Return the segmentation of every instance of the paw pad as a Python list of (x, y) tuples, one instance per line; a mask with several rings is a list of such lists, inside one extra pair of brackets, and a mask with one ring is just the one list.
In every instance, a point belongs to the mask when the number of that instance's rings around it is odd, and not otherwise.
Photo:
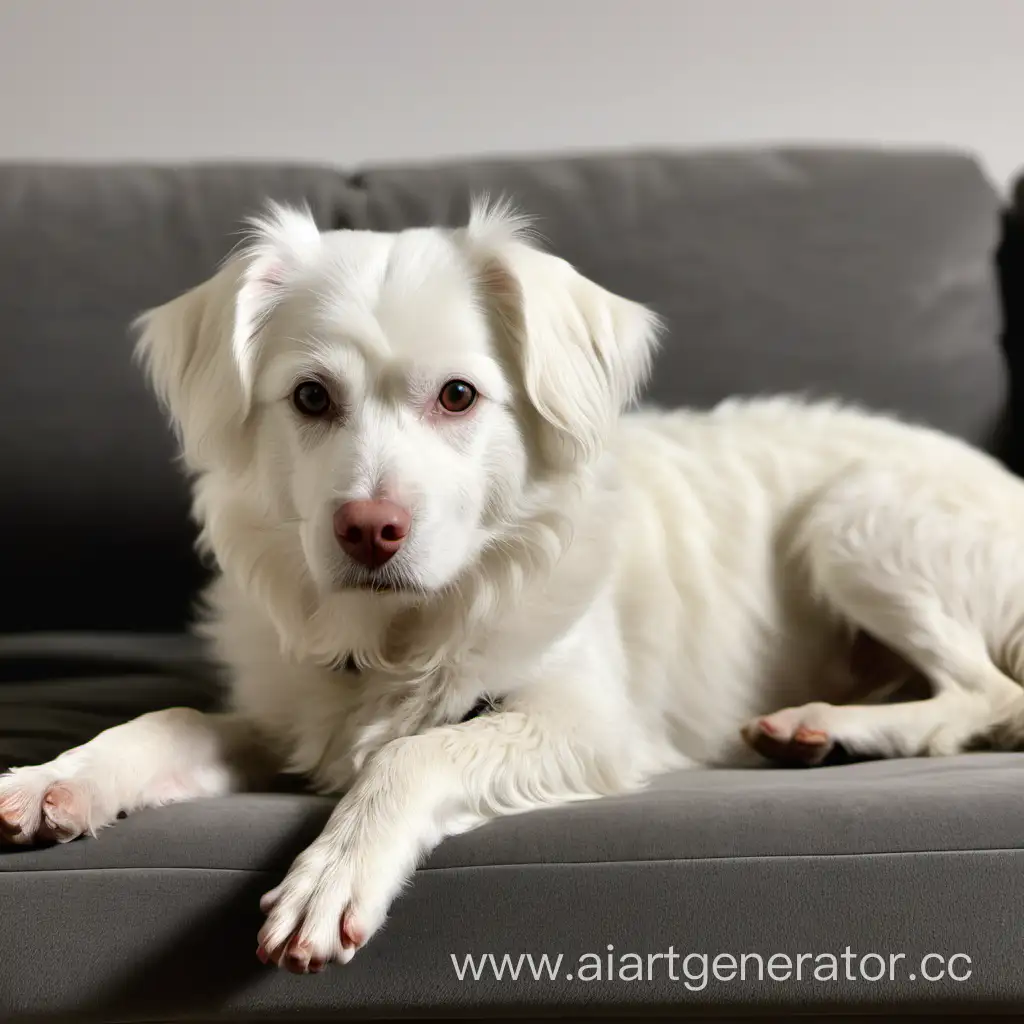
[(789, 736), (778, 723), (767, 717), (763, 717), (743, 728), (742, 734), (746, 742), (763, 757), (785, 764), (811, 766), (821, 764), (834, 748), (834, 741), (826, 731), (800, 724)]

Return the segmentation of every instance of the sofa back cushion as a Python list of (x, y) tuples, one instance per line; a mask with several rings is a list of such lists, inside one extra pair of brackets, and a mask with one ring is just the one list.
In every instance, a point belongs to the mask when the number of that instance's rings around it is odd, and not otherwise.
[(631, 155), (575, 160), (489, 162), (371, 171), (359, 176), (368, 197), (361, 225), (388, 231), (417, 224), (462, 222), (469, 193), (508, 194), (538, 218), (537, 227), (552, 249), (605, 286), (658, 309), (669, 328), (648, 394), (656, 403), (707, 406), (729, 395), (796, 391), (840, 397), (930, 423), (985, 445), (1002, 412), (1005, 376), (998, 348), (999, 317), (994, 261), (999, 225), (999, 197), (972, 158), (954, 153), (794, 150), (790, 151)]
[(141, 310), (166, 300), (208, 276), (237, 240), (241, 221), (269, 199), (308, 202), (321, 226), (391, 230), (428, 223), (462, 223), (471, 193), (508, 194), (534, 216), (550, 247), (606, 287), (657, 308), (669, 327), (647, 398), (661, 404), (709, 405), (728, 395), (794, 391), (843, 397), (928, 422), (979, 443), (988, 444), (1005, 402), (994, 267), (999, 200), (973, 160), (958, 153), (793, 150), (697, 154), (653, 154), (372, 169), (350, 176), (329, 169), (249, 166), (184, 168), (0, 167), (0, 324), (4, 368), (0, 378), (0, 538), (5, 594), (0, 629), (180, 629), (202, 576), (193, 552), (186, 483), (173, 460), (173, 440), (130, 355), (129, 323)]
[(133, 359), (129, 325), (136, 315), (202, 281), (237, 241), (243, 218), (259, 208), (266, 195), (309, 202), (326, 228), (347, 188), (334, 172), (272, 167), (167, 169), (163, 168), (0, 167), (0, 331), (3, 371), (0, 375), (0, 539), (4, 600), (0, 614), (0, 633), (37, 629), (174, 629), (184, 622), (202, 575), (193, 548), (186, 483), (174, 461), (174, 440)]

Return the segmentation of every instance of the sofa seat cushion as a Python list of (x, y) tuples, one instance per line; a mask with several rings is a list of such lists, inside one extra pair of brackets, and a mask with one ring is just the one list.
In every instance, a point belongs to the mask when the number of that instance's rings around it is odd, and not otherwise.
[[(975, 754), (952, 758), (877, 762), (807, 770), (698, 770), (661, 777), (644, 792), (506, 818), (442, 844), (396, 903), (387, 926), (348, 966), (303, 979), (265, 968), (254, 958), (259, 898), (322, 827), (333, 802), (291, 791), (245, 794), (135, 813), (94, 838), (37, 850), (7, 849), (0, 856), (0, 1020), (7, 1022), (350, 1017), (450, 1013), (585, 1013), (595, 1005), (628, 1013), (669, 1008), (742, 1012), (751, 1003), (783, 1013), (841, 1007), (851, 1010), (1002, 1009), (1024, 1000), (1014, 933), (1024, 886), (1024, 816), (1019, 813), (1022, 754)], [(193, 642), (180, 637), (38, 637), (5, 639), (0, 658), (0, 750), (7, 764), (48, 757), (117, 721), (167, 704), (215, 705), (216, 680)], [(681, 956), (729, 954), (842, 955), (847, 946), (859, 954), (905, 955), (893, 980), (757, 980), (753, 958), (748, 979), (700, 981), (701, 960), (691, 959), (684, 977)], [(451, 960), (487, 954), (563, 954), (556, 978), (459, 977)], [(664, 958), (642, 982), (617, 975), (613, 980), (581, 981), (573, 970), (583, 953), (609, 954), (679, 953), (673, 981)], [(970, 956), (967, 981), (910, 979), (926, 954)]]

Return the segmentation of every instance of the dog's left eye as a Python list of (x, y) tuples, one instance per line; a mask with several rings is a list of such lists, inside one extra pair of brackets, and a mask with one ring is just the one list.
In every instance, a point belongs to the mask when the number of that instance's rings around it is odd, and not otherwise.
[(438, 402), (446, 412), (457, 414), (467, 412), (475, 403), (478, 393), (472, 385), (463, 380), (452, 380), (445, 384), (439, 395)]
[(292, 397), (293, 404), (297, 410), (305, 416), (314, 417), (322, 417), (331, 409), (330, 397), (325, 387), (317, 381), (306, 381), (301, 383), (294, 389)]

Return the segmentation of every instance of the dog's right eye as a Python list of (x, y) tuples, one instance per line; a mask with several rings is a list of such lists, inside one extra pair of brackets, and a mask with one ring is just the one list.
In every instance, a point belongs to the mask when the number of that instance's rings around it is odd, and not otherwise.
[(305, 416), (312, 417), (322, 417), (330, 411), (331, 405), (330, 397), (325, 387), (320, 383), (313, 381), (306, 381), (301, 383), (294, 389), (292, 397), (293, 404), (298, 411)]

